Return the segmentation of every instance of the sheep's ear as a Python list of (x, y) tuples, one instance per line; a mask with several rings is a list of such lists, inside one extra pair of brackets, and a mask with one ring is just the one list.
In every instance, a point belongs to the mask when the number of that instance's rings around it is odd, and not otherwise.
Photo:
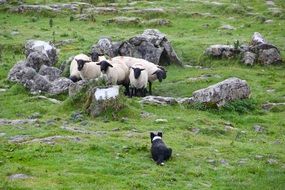
[(156, 135), (152, 132), (151, 131), (150, 135), (151, 141), (154, 137)]
[(158, 132), (158, 137), (159, 135), (162, 139), (162, 132)]
[(99, 63), (96, 63), (96, 65), (101, 65), (101, 62), (97, 62)]
[(74, 60), (77, 62), (78, 62), (78, 59), (75, 58)]
[(156, 70), (152, 75), (154, 75), (158, 72)]
[(144, 69), (140, 69), (140, 71), (146, 70)]
[(113, 67), (109, 62), (108, 65), (108, 66)]

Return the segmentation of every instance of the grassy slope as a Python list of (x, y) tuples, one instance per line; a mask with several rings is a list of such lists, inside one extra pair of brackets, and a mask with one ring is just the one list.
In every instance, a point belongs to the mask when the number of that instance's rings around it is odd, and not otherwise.
[[(40, 127), (25, 125), (17, 127), (1, 126), (0, 133), (6, 133), (0, 140), (0, 188), (7, 189), (168, 189), (243, 189), (284, 189), (285, 183), (284, 129), (285, 125), (284, 110), (273, 112), (263, 112), (259, 106), (264, 102), (285, 102), (284, 66), (263, 66), (246, 67), (233, 60), (215, 60), (205, 59), (202, 54), (207, 45), (231, 42), (237, 39), (247, 43), (254, 31), (259, 31), (271, 42), (280, 48), (284, 60), (285, 50), (285, 20), (268, 15), (265, 3), (258, 1), (243, 2), (239, 1), (222, 1), (226, 2), (235, 2), (241, 5), (251, 6), (254, 12), (274, 20), (271, 25), (262, 24), (254, 17), (245, 16), (243, 9), (233, 9), (200, 3), (175, 1), (155, 1), (155, 5), (145, 2), (137, 3), (137, 7), (157, 7), (162, 6), (174, 13), (164, 16), (172, 21), (172, 27), (157, 27), (166, 34), (185, 63), (198, 64), (210, 68), (205, 70), (191, 68), (183, 69), (172, 66), (168, 67), (168, 78), (161, 84), (154, 84), (154, 93), (160, 95), (182, 97), (190, 96), (193, 91), (215, 83), (231, 76), (239, 77), (248, 81), (252, 90), (252, 100), (248, 103), (256, 105), (256, 109), (239, 113), (238, 106), (245, 107), (246, 102), (235, 105), (236, 111), (232, 109), (222, 110), (201, 110), (195, 107), (168, 106), (162, 107), (140, 105), (137, 98), (126, 100), (127, 108), (113, 117), (101, 117), (92, 119), (85, 115), (84, 119), (88, 122), (76, 122), (71, 119), (71, 114), (82, 109), (76, 105), (72, 105), (70, 100), (65, 101), (63, 105), (53, 105), (44, 100), (36, 100), (21, 86), (5, 81), (9, 69), (19, 60), (24, 58), (21, 48), (25, 40), (33, 38), (52, 41), (52, 31), (56, 32), (56, 40), (75, 38), (76, 42), (61, 48), (59, 64), (70, 56), (80, 52), (88, 52), (91, 45), (97, 41), (100, 36), (109, 36), (116, 40), (126, 39), (141, 32), (148, 27), (140, 26), (129, 26), (103, 25), (101, 22), (113, 15), (103, 15), (96, 17), (96, 22), (69, 21), (69, 16), (61, 15), (53, 18), (54, 24), (53, 28), (49, 28), (49, 18), (38, 15), (20, 15), (0, 12), (0, 39), (2, 50), (0, 67), (0, 88), (8, 88), (7, 93), (0, 92), (0, 118), (26, 118), (37, 112), (41, 113)], [(163, 167), (157, 167), (149, 156), (149, 131), (163, 130), (165, 142), (174, 150), (173, 158)], [(33, 143), (24, 145), (8, 143), (9, 138), (16, 135), (28, 135), (32, 138), (59, 135), (66, 135), (80, 137), (81, 141), (61, 140), (55, 145), (50, 145)], [(68, 132), (61, 129), (62, 125), (101, 132), (99, 136)], [(186, 81), (190, 77), (197, 77), (202, 74), (218, 74), (221, 78), (213, 78), (203, 81)], [(33, 176), (29, 179), (10, 181), (7, 176), (15, 173), (23, 173)], [(219, 17), (216, 18), (190, 17), (188, 12), (209, 12)], [(222, 31), (217, 28), (223, 24), (230, 24), (238, 29), (233, 31)], [(264, 127), (264, 132), (258, 133), (253, 130), (255, 123)], [(224, 130), (226, 123), (231, 123), (235, 129), (228, 131)], [(140, 115), (142, 111), (152, 113), (149, 117), (143, 119)], [(158, 118), (165, 118), (169, 122), (160, 124), (154, 121)], [(9, 34), (15, 29), (21, 33), (15, 36)], [(278, 164), (268, 164), (269, 159), (277, 160)], [(284, 2), (277, 1), (278, 6), (285, 8)], [(267, 93), (267, 89), (275, 89), (275, 93)], [(201, 129), (196, 135), (192, 130), (196, 128)], [(220, 160), (226, 160), (227, 164), (222, 164)], [(120, 119), (128, 116), (127, 121)], [(61, 96), (60, 99), (65, 100), (66, 96)], [(234, 21), (228, 17), (235, 17)], [(206, 29), (205, 24), (209, 25)]]

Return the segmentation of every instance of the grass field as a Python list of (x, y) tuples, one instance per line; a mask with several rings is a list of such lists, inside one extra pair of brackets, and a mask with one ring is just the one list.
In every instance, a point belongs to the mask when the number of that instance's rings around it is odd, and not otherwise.
[[(0, 88), (8, 90), (0, 93), (0, 119), (22, 119), (37, 117), (40, 121), (35, 125), (0, 126), (0, 189), (275, 189), (285, 189), (285, 108), (264, 111), (261, 106), (266, 102), (285, 102), (285, 64), (269, 66), (256, 65), (251, 67), (243, 65), (236, 59), (228, 60), (211, 59), (204, 56), (204, 50), (211, 44), (232, 44), (237, 40), (243, 43), (249, 43), (253, 32), (259, 32), (271, 43), (278, 47), (285, 61), (285, 2), (281, 0), (274, 1), (279, 13), (273, 13), (264, 0), (245, 1), (241, 0), (201, 1), (172, 0), (140, 1), (132, 5), (127, 5), (127, 1), (117, 0), (117, 7), (135, 6), (137, 9), (161, 7), (167, 12), (162, 14), (137, 14), (125, 12), (101, 14), (95, 15), (95, 20), (83, 21), (72, 20), (73, 14), (67, 11), (58, 14), (48, 12), (16, 14), (9, 11), (10, 7), (17, 6), (17, 0), (0, 7)], [(143, 105), (139, 103), (139, 98), (124, 98), (125, 107), (119, 112), (106, 114), (96, 118), (91, 118), (84, 112), (82, 100), (69, 98), (67, 94), (51, 97), (61, 100), (62, 104), (56, 105), (44, 100), (35, 99), (23, 86), (7, 81), (7, 74), (16, 62), (25, 58), (23, 47), (27, 39), (38, 39), (46, 41), (72, 39), (73, 43), (60, 47), (58, 66), (71, 56), (83, 52), (88, 53), (91, 47), (102, 36), (110, 37), (114, 41), (124, 40), (141, 33), (151, 26), (106, 24), (105, 21), (116, 16), (136, 16), (146, 21), (152, 18), (163, 18), (171, 20), (171, 26), (154, 26), (166, 35), (185, 64), (198, 65), (208, 69), (190, 68), (183, 68), (172, 65), (167, 67), (168, 73), (167, 79), (161, 83), (154, 83), (153, 90), (155, 95), (182, 97), (190, 97), (193, 91), (203, 88), (233, 76), (246, 80), (251, 88), (251, 99), (231, 103), (219, 109), (196, 106), (159, 106)], [(166, 144), (173, 149), (173, 157), (162, 167), (158, 166), (151, 160), (149, 131), (163, 131)], [(29, 142), (33, 139), (51, 136), (67, 137), (58, 140), (53, 144)], [(191, 81), (187, 78), (198, 77), (204, 74), (210, 74), (214, 76), (206, 80)], [(13, 143), (9, 140), (20, 134), (26, 139), (26, 143)], [(46, 4), (57, 1), (25, 0), (27, 4)], [(30, 176), (26, 179), (9, 179), (12, 174), (25, 174)], [(223, 30), (218, 28), (226, 24), (233, 26), (236, 30)], [(108, 6), (108, 1), (90, 1), (99, 6)], [(164, 123), (155, 122), (156, 119), (167, 119)], [(257, 124), (263, 129), (257, 132), (254, 128)], [(196, 13), (210, 13), (206, 17)], [(268, 25), (265, 20), (274, 20)], [(65, 129), (80, 129), (71, 132)], [(53, 27), (49, 24), (52, 17)]]

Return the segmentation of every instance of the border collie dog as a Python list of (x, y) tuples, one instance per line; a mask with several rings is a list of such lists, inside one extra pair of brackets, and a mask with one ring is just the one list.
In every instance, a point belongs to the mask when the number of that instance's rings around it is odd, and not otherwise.
[(152, 132), (151, 131), (150, 136), (152, 145), (151, 148), (151, 152), (153, 160), (159, 165), (164, 165), (164, 161), (168, 160), (171, 156), (172, 152), (172, 149), (167, 147), (162, 140), (162, 132), (157, 132), (159, 133), (155, 134)]

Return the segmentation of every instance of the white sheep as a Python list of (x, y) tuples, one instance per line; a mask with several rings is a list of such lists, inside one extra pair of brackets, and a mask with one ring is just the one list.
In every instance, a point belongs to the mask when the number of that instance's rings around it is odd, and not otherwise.
[(100, 66), (96, 64), (99, 62), (94, 62), (86, 60), (76, 59), (78, 67), (78, 70), (80, 74), (80, 77), (84, 80), (96, 79), (96, 78), (100, 77), (101, 73)]
[(148, 81), (148, 74), (143, 65), (136, 63), (135, 65), (134, 63), (130, 70), (130, 76), (129, 74), (130, 84), (130, 96), (137, 95), (137, 93), (140, 93), (141, 96), (145, 96), (146, 94), (146, 89)]
[(162, 80), (166, 78), (166, 73), (167, 71), (162, 67), (150, 62), (146, 60), (132, 57), (124, 56), (119, 56), (112, 58), (112, 62), (124, 63), (130, 68), (135, 64), (139, 63), (139, 64), (143, 65), (146, 70), (148, 74), (149, 89), (149, 93), (152, 94), (151, 88), (152, 84), (153, 81), (158, 80), (160, 81), (158, 82), (162, 82)]
[(78, 70), (78, 67), (76, 59), (79, 60), (91, 61), (91, 58), (84, 54), (79, 54), (75, 56), (72, 61), (70, 65), (70, 75), (69, 79), (70, 79), (74, 82), (76, 82), (80, 80), (81, 80), (80, 74)]
[(126, 90), (125, 94), (129, 94), (129, 69), (127, 65), (121, 62), (120, 63), (111, 61), (104, 60), (96, 64), (99, 65), (100, 65), (101, 71), (102, 73), (106, 75), (108, 85), (109, 84), (115, 85), (113, 84), (121, 85), (125, 86)]

